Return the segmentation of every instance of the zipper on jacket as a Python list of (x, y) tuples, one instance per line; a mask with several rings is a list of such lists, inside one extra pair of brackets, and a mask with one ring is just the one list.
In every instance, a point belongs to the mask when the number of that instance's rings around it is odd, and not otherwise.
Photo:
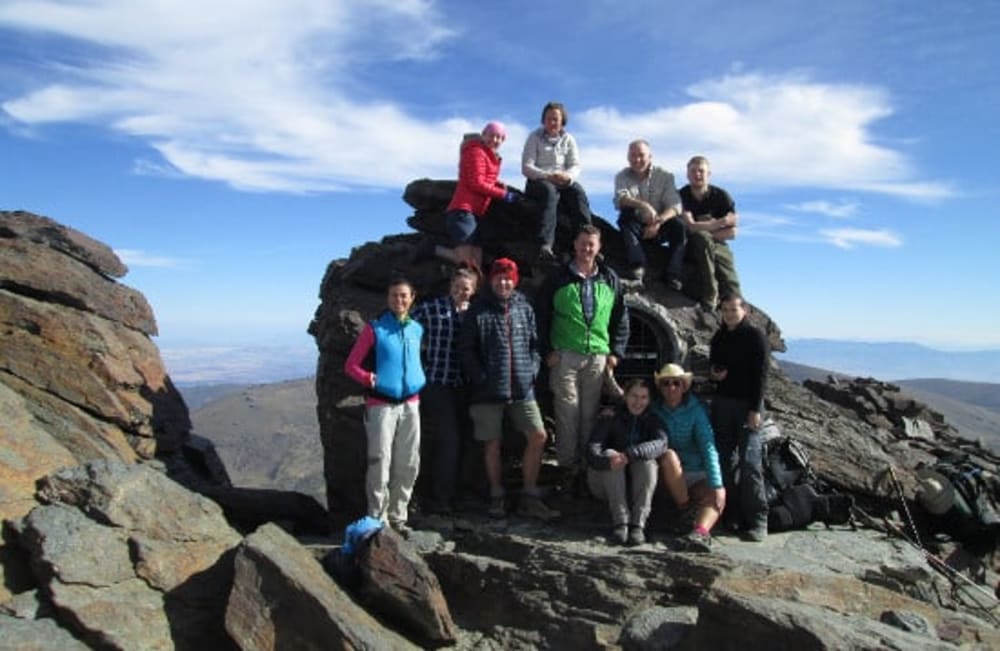
[(509, 298), (504, 305), (504, 310), (505, 322), (508, 338), (508, 351), (509, 373), (509, 393), (508, 400), (512, 402), (514, 395), (514, 370), (513, 347), (513, 341), (512, 322), (510, 312), (510, 307), (511, 301)]

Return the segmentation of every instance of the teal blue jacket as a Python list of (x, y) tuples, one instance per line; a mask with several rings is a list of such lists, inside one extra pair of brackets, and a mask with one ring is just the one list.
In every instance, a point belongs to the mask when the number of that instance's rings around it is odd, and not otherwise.
[(667, 430), (669, 445), (678, 455), (684, 472), (705, 472), (710, 488), (723, 488), (723, 483), (718, 454), (715, 444), (713, 431), (705, 408), (697, 397), (688, 394), (675, 409), (670, 409), (661, 399), (652, 408), (653, 414), (663, 423)]

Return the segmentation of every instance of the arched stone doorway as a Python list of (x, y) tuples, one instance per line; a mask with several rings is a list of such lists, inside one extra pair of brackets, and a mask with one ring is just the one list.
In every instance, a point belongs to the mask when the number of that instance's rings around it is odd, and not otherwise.
[(680, 362), (686, 351), (683, 342), (677, 337), (675, 325), (666, 308), (640, 294), (628, 294), (625, 299), (630, 313), (630, 334), (624, 357), (616, 371), (616, 376), (620, 384), (624, 384), (629, 380), (636, 377), (651, 379), (654, 372), (667, 362)]

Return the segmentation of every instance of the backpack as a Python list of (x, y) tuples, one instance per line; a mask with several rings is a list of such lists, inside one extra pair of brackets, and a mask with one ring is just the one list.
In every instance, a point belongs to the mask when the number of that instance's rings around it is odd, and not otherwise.
[(953, 505), (943, 513), (930, 512), (933, 528), (948, 534), (963, 543), (976, 553), (987, 552), (995, 548), (1000, 537), (1000, 479), (973, 461), (966, 454), (953, 454), (942, 458), (931, 467), (932, 471), (945, 478), (954, 490)]
[(814, 478), (809, 463), (809, 456), (807, 451), (790, 437), (780, 435), (775, 438), (764, 438), (762, 455), (764, 468), (766, 496), (769, 504), (777, 503), (782, 493), (793, 486), (810, 483)]
[(812, 471), (808, 452), (798, 443), (789, 436), (783, 436), (773, 422), (769, 422), (762, 428), (763, 446), (762, 456), (765, 481), (765, 493), (769, 504), (768, 527), (770, 531), (783, 531), (804, 527), (819, 520), (827, 525), (850, 523), (854, 501), (852, 496), (824, 491), (822, 484)]

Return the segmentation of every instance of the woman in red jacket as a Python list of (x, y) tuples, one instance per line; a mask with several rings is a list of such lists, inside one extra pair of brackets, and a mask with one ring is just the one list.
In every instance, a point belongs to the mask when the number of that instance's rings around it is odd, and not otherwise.
[(461, 148), (458, 184), (445, 214), (447, 232), (456, 247), (446, 256), (456, 263), (463, 262), (473, 263), (476, 269), (481, 268), (482, 258), (478, 226), (494, 198), (513, 203), (518, 196), (498, 181), (502, 159), (496, 151), (506, 138), (505, 127), (499, 122), (493, 121), (486, 124), (480, 135), (467, 138)]

